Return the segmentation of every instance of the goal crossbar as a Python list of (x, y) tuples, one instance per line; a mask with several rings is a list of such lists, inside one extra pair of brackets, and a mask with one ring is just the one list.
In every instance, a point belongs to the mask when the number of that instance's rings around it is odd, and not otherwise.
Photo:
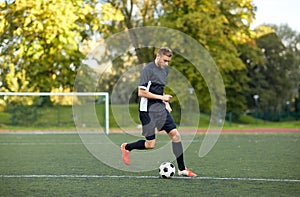
[(108, 92), (0, 92), (0, 96), (108, 96)]
[(109, 134), (109, 96), (108, 92), (0, 92), (0, 96), (105, 96), (105, 133), (108, 134)]

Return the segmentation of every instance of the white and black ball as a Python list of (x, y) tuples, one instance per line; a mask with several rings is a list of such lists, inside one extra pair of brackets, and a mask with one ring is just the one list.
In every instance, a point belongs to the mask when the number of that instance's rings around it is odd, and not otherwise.
[(172, 178), (175, 174), (175, 167), (173, 163), (169, 162), (163, 162), (159, 167), (159, 173), (160, 177), (165, 178)]

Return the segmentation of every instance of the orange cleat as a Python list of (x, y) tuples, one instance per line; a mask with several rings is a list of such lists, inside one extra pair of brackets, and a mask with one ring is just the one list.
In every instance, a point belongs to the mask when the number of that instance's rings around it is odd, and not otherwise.
[(127, 165), (131, 164), (130, 163), (130, 151), (126, 150), (125, 148), (127, 144), (128, 143), (123, 143), (121, 146), (122, 156), (123, 162)]
[(187, 167), (186, 169), (181, 171), (179, 169), (178, 172), (179, 177), (180, 176), (195, 177), (198, 175), (194, 173), (189, 169)]

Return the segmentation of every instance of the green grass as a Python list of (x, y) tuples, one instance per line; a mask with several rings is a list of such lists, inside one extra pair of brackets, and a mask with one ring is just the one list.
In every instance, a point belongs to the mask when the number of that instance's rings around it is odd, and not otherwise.
[[(28, 178), (22, 177), (8, 178), (3, 176), (0, 180), (0, 196), (300, 196), (300, 182), (284, 182), (279, 179), (300, 180), (300, 168), (299, 164), (300, 158), (300, 133), (251, 133), (222, 134), (217, 143), (209, 154), (202, 158), (198, 157), (199, 148), (204, 137), (202, 134), (197, 134), (185, 153), (185, 159), (188, 166), (202, 177), (229, 178), (244, 178), (267, 179), (265, 180), (245, 180), (187, 179), (169, 179), (147, 178), (147, 176), (158, 176), (158, 170), (137, 173), (122, 171), (109, 167), (98, 160), (85, 148), (77, 134), (16, 134), (0, 134), (0, 175), (99, 175), (95, 178), (87, 176), (82, 178), (62, 177), (35, 177)], [(118, 146), (123, 142), (138, 139), (133, 136), (122, 134), (110, 134), (109, 138)], [(162, 146), (168, 140), (167, 136), (158, 134), (158, 146)], [(280, 181), (265, 181), (269, 179), (275, 179)], [(138, 178), (145, 175), (145, 178)]]
[[(19, 130), (50, 130), (48, 129), (57, 130), (74, 130), (75, 128), (73, 116), (72, 106), (53, 106), (51, 107), (39, 107), (35, 109), (36, 116), (36, 120), (32, 122), (33, 121), (26, 121), (26, 117), (21, 113), (19, 113), (20, 117), (17, 118), (22, 120), (27, 124), (23, 125), (11, 125), (11, 114), (4, 111), (0, 111), (0, 129)], [(129, 105), (113, 105), (113, 112), (111, 107), (110, 109), (109, 118), (110, 124), (110, 128), (114, 129), (118, 127), (136, 129), (135, 125), (140, 123), (138, 115), (138, 104), (131, 104)], [(241, 115), (238, 122), (229, 122), (228, 118), (227, 116), (224, 125), (224, 129), (235, 129), (264, 127), (267, 128), (300, 128), (300, 120), (296, 121), (291, 121), (271, 122), (260, 120), (256, 120), (254, 117), (250, 116)], [(199, 122), (199, 128), (207, 128), (210, 122), (210, 115), (201, 112)], [(96, 111), (99, 121), (100, 125), (104, 125), (104, 108), (103, 104), (96, 104)], [(183, 122), (188, 122), (191, 116), (188, 114), (182, 114)], [(88, 111), (82, 113), (90, 113)], [(192, 120), (195, 122), (198, 120)], [(132, 122), (127, 120), (132, 120)], [(129, 114), (126, 112), (129, 111)]]

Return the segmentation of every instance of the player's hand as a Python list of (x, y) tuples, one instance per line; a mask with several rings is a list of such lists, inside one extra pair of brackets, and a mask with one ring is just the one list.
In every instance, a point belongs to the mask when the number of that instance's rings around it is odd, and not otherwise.
[(172, 112), (172, 109), (169, 103), (170, 102), (165, 102), (166, 108), (169, 112)]
[(172, 96), (170, 95), (166, 95), (168, 94), (164, 95), (163, 94), (162, 99), (163, 101), (168, 102), (171, 100)]

